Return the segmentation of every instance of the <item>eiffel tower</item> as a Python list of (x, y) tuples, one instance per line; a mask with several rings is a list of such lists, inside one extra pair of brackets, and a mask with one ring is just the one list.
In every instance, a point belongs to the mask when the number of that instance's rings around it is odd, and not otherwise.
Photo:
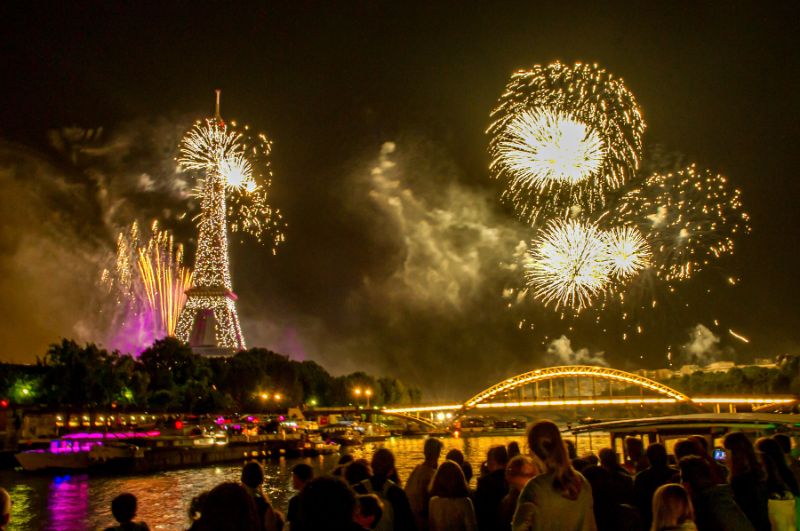
[[(176, 338), (188, 343), (196, 353), (209, 356), (226, 356), (246, 348), (235, 307), (237, 295), (233, 292), (228, 257), (228, 246), (226, 212), (226, 190), (222, 174), (218, 171), (209, 170), (204, 181), (193, 284), (186, 292), (187, 300), (176, 327)], [(213, 120), (223, 129), (225, 124), (220, 115), (220, 91), (216, 90), (216, 111)]]

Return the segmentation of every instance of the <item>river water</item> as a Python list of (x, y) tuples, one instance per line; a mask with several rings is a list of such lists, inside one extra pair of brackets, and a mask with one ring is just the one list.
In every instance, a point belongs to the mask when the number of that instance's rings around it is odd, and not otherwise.
[[(187, 529), (190, 523), (187, 512), (192, 498), (224, 481), (238, 481), (242, 463), (231, 463), (226, 465), (161, 472), (156, 474), (107, 477), (76, 474), (53, 476), (30, 475), (12, 471), (0, 471), (0, 485), (9, 491), (12, 501), (12, 518), (9, 530), (33, 530), (78, 531), (101, 529), (115, 523), (110, 511), (111, 500), (120, 493), (131, 492), (138, 497), (138, 519), (147, 522), (151, 529), (168, 530)], [(274, 505), (284, 512), (293, 491), (291, 485), (291, 467), (297, 463), (304, 462), (310, 464), (317, 474), (329, 472), (337, 463), (339, 455), (312, 458), (274, 459), (263, 461), (266, 474), (265, 490)], [(376, 448), (388, 447), (395, 454), (398, 473), (403, 482), (422, 459), (423, 438), (391, 438), (386, 441), (346, 449), (357, 458), (370, 458)], [(442, 456), (452, 448), (461, 449), (477, 474), (490, 446), (516, 441), (525, 449), (523, 433), (514, 434), (444, 439), (445, 446)], [(595, 434), (590, 442), (587, 437), (577, 440), (580, 455), (592, 447), (596, 450), (609, 443), (606, 435)]]

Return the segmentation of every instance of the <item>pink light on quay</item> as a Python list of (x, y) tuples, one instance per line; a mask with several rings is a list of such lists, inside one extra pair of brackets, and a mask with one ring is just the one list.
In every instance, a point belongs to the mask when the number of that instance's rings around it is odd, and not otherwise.
[(67, 434), (61, 437), (62, 439), (85, 440), (120, 439), (125, 439), (139, 437), (155, 437), (160, 436), (160, 431), (154, 430), (139, 432), (111, 432), (107, 433), (99, 432), (84, 432)]

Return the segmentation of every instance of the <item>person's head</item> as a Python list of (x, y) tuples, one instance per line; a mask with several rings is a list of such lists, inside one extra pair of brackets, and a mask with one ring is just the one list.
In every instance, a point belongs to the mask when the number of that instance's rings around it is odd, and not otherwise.
[(344, 472), (344, 477), (348, 484), (352, 486), (370, 478), (371, 474), (370, 468), (368, 462), (364, 459), (358, 459), (347, 465)]
[(703, 452), (696, 442), (690, 439), (682, 439), (676, 443), (673, 450), (676, 460), (680, 461), (682, 458), (690, 456), (702, 456)]
[(683, 484), (689, 488), (693, 496), (710, 487), (714, 486), (715, 482), (709, 465), (707, 461), (700, 457), (695, 455), (690, 455), (680, 459), (679, 464), (681, 480)]
[(292, 481), (294, 489), (300, 491), (306, 483), (312, 479), (314, 474), (313, 469), (310, 465), (303, 463), (299, 463), (292, 468)]
[(509, 460), (506, 447), (502, 445), (497, 445), (490, 448), (487, 454), (487, 465), (490, 472), (498, 470), (504, 470)]
[(768, 477), (768, 482), (779, 485), (783, 489), (792, 492), (795, 496), (800, 495), (800, 489), (797, 481), (787, 464), (785, 456), (778, 442), (769, 437), (762, 437), (756, 443), (756, 448), (760, 453), (763, 464)]
[(634, 462), (640, 460), (645, 454), (644, 443), (641, 438), (629, 436), (624, 439), (624, 441), (626, 452), (629, 458)]
[(11, 501), (9, 493), (4, 489), (0, 487), (0, 529), (4, 529), (8, 524), (10, 520), (11, 512)]
[(676, 528), (686, 522), (694, 520), (694, 513), (692, 503), (687, 491), (680, 484), (667, 484), (661, 486), (655, 491), (652, 502), (652, 510), (653, 518), (651, 530), (656, 531), (667, 528)]
[(393, 454), (389, 449), (383, 448), (379, 448), (373, 455), (371, 463), (372, 472), (375, 477), (382, 479), (387, 479), (394, 472), (395, 464), (395, 459)]
[(782, 434), (776, 434), (771, 437), (778, 443), (782, 450), (784, 454), (789, 455), (791, 451), (792, 444), (791, 439), (788, 435), (780, 433)]
[(313, 479), (308, 482), (299, 496), (298, 522), (300, 529), (309, 530), (324, 529), (330, 531), (343, 531), (350, 528), (354, 519), (356, 502), (355, 494), (341, 478), (326, 476), (321, 476)]
[(457, 463), (446, 460), (440, 464), (431, 481), (430, 489), (430, 497), (436, 496), (444, 498), (456, 498), (467, 497), (470, 493), (461, 467)]
[(543, 420), (534, 423), (530, 426), (527, 436), (529, 447), (541, 464), (544, 471), (554, 474), (553, 487), (563, 496), (569, 499), (577, 499), (582, 483), (578, 475), (572, 467), (569, 459), (558, 427), (552, 421)]
[(519, 443), (516, 441), (510, 441), (507, 446), (507, 452), (509, 460), (516, 456), (521, 454)]
[(208, 492), (200, 508), (200, 517), (196, 524), (198, 529), (202, 531), (257, 531), (261, 525), (253, 496), (240, 484), (233, 482), (226, 482), (218, 485)]
[(761, 437), (756, 443), (756, 447), (759, 452), (768, 456), (777, 464), (782, 463), (785, 465), (785, 457), (779, 443), (774, 438), (766, 437)]
[[(697, 446), (699, 450), (703, 452), (706, 456), (709, 452), (709, 443), (707, 439), (703, 436), (699, 435), (692, 435), (687, 438), (694, 442)], [(703, 455), (700, 456), (703, 457)]]
[(121, 524), (131, 522), (136, 515), (137, 507), (137, 500), (136, 496), (130, 493), (124, 493), (117, 496), (112, 500), (111, 507), (112, 514), (117, 521)]
[(668, 455), (665, 446), (661, 443), (656, 442), (649, 445), (646, 450), (646, 456), (651, 466), (651, 467), (658, 468), (666, 467), (668, 464)]
[(602, 448), (598, 453), (599, 460), (600, 462), (600, 466), (609, 471), (616, 471), (619, 467), (619, 459), (618, 455), (614, 449), (610, 448)]
[(383, 514), (383, 505), (379, 498), (375, 494), (357, 495), (357, 506), (354, 521), (361, 526), (368, 529), (374, 529), (380, 520)]
[(529, 456), (517, 455), (510, 460), (505, 470), (505, 477), (507, 482), (511, 488), (521, 491), (527, 482), (529, 480), (536, 475), (538, 471), (534, 462)]
[(460, 465), (463, 465), (465, 458), (463, 452), (457, 449), (451, 449), (446, 453), (445, 459), (455, 462)]
[(241, 474), (241, 482), (246, 486), (252, 489), (258, 489), (264, 483), (264, 471), (262, 465), (256, 461), (249, 461), (243, 466)]
[(759, 476), (762, 474), (762, 469), (758, 461), (753, 444), (745, 434), (741, 432), (731, 432), (724, 439), (724, 446), (728, 453), (728, 464), (733, 478), (752, 471)]
[(433, 437), (428, 437), (425, 441), (423, 449), (424, 456), (426, 461), (432, 463), (437, 462), (440, 456), (443, 447), (443, 443), (440, 439)]
[(569, 439), (564, 439), (564, 443), (566, 448), (569, 459), (572, 460), (577, 458), (577, 450), (575, 445), (573, 441)]

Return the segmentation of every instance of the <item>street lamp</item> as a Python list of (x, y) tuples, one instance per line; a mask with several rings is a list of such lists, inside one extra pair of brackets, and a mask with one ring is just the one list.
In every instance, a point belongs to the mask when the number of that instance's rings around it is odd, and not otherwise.
[(368, 389), (365, 389), (364, 393), (367, 398), (367, 409), (371, 408), (370, 407), (370, 399), (372, 395), (372, 389), (370, 388), (366, 388)]

